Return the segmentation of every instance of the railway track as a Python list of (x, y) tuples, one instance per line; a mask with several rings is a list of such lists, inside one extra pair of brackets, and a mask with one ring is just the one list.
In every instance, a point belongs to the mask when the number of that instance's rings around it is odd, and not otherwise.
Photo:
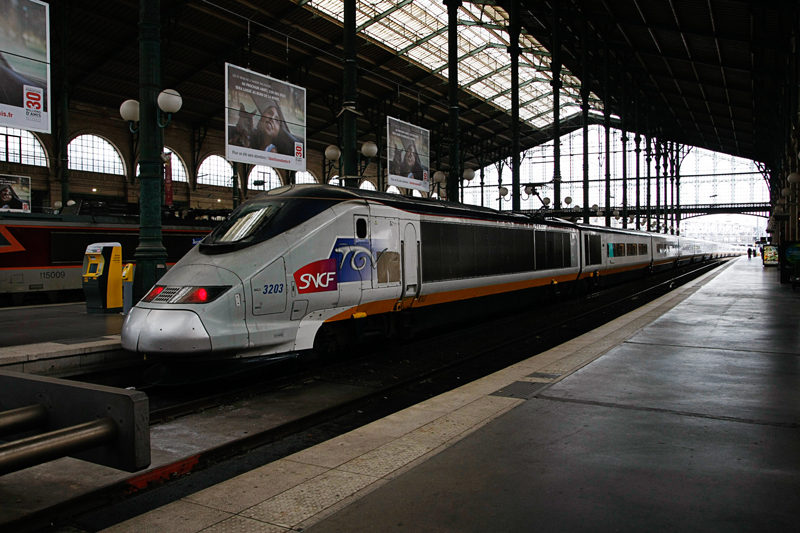
[[(160, 467), (157, 471), (140, 474), (6, 525), (9, 531), (35, 531), (54, 523), (69, 524), (88, 531), (97, 530), (234, 476), (261, 465), (326, 440), (563, 343), (654, 299), (718, 266), (720, 262), (708, 262), (676, 270), (515, 315), (502, 317), (477, 325), (430, 334), (388, 350), (368, 345), (363, 353), (312, 371), (286, 365), (281, 375), (267, 381), (252, 375), (248, 384), (218, 389), (201, 397), (157, 400), (158, 408), (150, 413), (153, 426), (238, 402), (279, 395), (288, 389), (323, 383), (360, 389), (360, 394), (336, 404), (312, 408), (308, 414), (209, 449), (192, 457), (191, 467), (180, 461)], [(157, 399), (161, 393), (154, 388), (148, 391)]]

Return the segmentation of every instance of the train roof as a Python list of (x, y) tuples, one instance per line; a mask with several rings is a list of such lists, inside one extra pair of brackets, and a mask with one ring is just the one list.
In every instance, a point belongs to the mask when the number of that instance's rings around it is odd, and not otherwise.
[(570, 222), (558, 219), (547, 219), (534, 215), (504, 212), (485, 207), (453, 203), (430, 198), (410, 197), (393, 194), (367, 190), (332, 186), (328, 185), (304, 184), (300, 185), (289, 185), (274, 189), (261, 194), (253, 199), (274, 197), (291, 198), (314, 198), (345, 201), (358, 200), (375, 202), (406, 211), (424, 215), (510, 222), (521, 224), (544, 224), (553, 226), (572, 227), (577, 226)]

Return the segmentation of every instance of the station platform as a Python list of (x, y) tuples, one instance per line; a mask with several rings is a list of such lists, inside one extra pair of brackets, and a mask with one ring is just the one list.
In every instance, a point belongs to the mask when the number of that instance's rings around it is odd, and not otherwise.
[(454, 532), (519, 531), (796, 531), (800, 512), (800, 292), (779, 284), (776, 269), (764, 269), (760, 261), (739, 258), (596, 330), (525, 361), (319, 445), (264, 466), (107, 529), (112, 532), (155, 531), (186, 532), (260, 531), (355, 532), (396, 531)]
[(136, 359), (135, 355), (122, 350), (120, 335), (124, 317), (121, 313), (105, 314), (87, 313), (85, 302), (4, 308), (0, 310), (0, 322), (3, 326), (3, 332), (0, 336), (0, 369), (5, 370), (57, 377), (65, 377), (94, 368), (118, 364), (127, 364)]

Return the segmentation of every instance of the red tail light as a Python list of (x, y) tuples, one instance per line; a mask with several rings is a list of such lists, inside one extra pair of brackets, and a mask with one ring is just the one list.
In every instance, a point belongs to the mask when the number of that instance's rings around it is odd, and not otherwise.
[(161, 286), (155, 286), (143, 299), (143, 301), (148, 302), (150, 302), (158, 296), (163, 291), (165, 287)]

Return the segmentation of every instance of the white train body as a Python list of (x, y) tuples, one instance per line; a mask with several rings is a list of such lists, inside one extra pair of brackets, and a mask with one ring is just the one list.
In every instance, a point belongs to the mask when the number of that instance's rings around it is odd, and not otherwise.
[(284, 356), (361, 338), (364, 334), (407, 335), (412, 330), (515, 305), (535, 305), (535, 301), (521, 298), (529, 292), (552, 290), (552, 285), (576, 286), (730, 253), (714, 245), (675, 237), (579, 225), (558, 221), (539, 221), (520, 215), (508, 215), (491, 210), (356, 190), (311, 185), (286, 187), (266, 193), (248, 202), (177, 263), (127, 316), (122, 331), (123, 347), (127, 350), (185, 358)]

